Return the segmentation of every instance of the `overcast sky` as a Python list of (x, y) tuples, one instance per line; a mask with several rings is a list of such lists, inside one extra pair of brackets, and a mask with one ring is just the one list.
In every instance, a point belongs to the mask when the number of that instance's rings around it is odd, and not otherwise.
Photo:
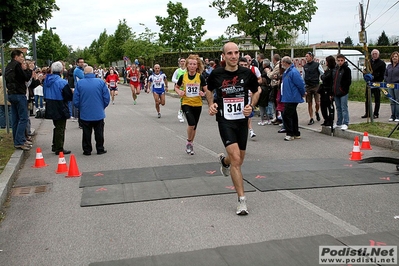
[[(55, 0), (60, 10), (53, 13), (53, 18), (47, 22), (47, 27), (57, 27), (54, 31), (59, 35), (63, 43), (71, 45), (74, 49), (88, 47), (106, 28), (107, 34), (113, 34), (120, 20), (126, 19), (128, 25), (138, 34), (144, 31), (144, 27), (139, 24), (144, 24), (154, 32), (158, 32), (160, 28), (156, 25), (155, 16), (158, 15), (164, 17), (168, 15), (166, 11), (168, 0), (122, 1), (115, 2), (99, 0), (95, 1), (89, 0), (84, 1), (70, 0)], [(359, 13), (359, 3), (364, 2), (364, 12), (366, 12), (367, 0), (317, 0), (316, 4), (318, 8), (309, 25), (309, 30), (307, 34), (300, 33), (297, 41), (304, 41), (311, 44), (323, 41), (342, 41), (349, 35), (356, 45), (359, 41), (358, 34), (360, 30)], [(366, 23), (368, 40), (376, 41), (384, 29), (388, 37), (399, 35), (397, 19), (399, 12), (399, 4), (392, 7), (398, 0), (370, 0), (366, 19)], [(216, 9), (209, 7), (210, 0), (180, 0), (184, 8), (188, 9), (190, 19), (201, 16), (206, 20), (203, 29), (207, 30), (205, 37), (213, 39), (225, 34), (226, 27), (236, 22), (235, 16), (224, 20), (218, 17)]]

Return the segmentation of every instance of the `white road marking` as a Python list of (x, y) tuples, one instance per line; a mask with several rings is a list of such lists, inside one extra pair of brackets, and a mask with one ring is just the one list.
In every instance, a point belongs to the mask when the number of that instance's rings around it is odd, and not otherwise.
[(353, 235), (366, 234), (366, 232), (346, 222), (334, 215), (328, 212), (298, 196), (286, 190), (281, 190), (277, 192), (296, 202), (323, 218), (332, 223), (345, 230)]

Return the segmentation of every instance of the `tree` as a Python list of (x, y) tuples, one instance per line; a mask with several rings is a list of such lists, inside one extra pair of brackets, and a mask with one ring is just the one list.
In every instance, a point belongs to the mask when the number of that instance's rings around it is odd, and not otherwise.
[(53, 62), (60, 60), (64, 60), (68, 57), (69, 53), (69, 47), (62, 43), (60, 38), (58, 34), (54, 33), (50, 30), (45, 29), (41, 35), (37, 39), (36, 44), (37, 56), (39, 65), (48, 65)]
[(2, 0), (2, 2), (0, 5), (0, 27), (3, 31), (3, 37), (6, 43), (12, 37), (15, 32), (20, 31), (25, 31), (30, 34), (35, 33), (41, 31), (40, 25), (52, 17), (52, 12), (60, 9), (58, 7), (55, 3), (55, 0), (45, 0), (47, 1), (39, 0), (22, 1), (10, 0)]
[(353, 42), (350, 36), (349, 36), (347, 37), (346, 37), (343, 43), (344, 46), (353, 46)]
[(202, 27), (206, 21), (202, 17), (198, 17), (191, 19), (188, 23), (188, 10), (182, 6), (182, 3), (178, 2), (174, 4), (169, 0), (167, 7), (168, 17), (156, 16), (156, 24), (161, 27), (159, 37), (160, 42), (164, 44), (168, 47), (174, 51), (178, 51), (180, 55), (183, 50), (190, 50), (194, 48), (196, 43), (200, 42), (202, 37), (206, 34), (206, 30), (202, 31)]
[(315, 13), (317, 9), (316, 4), (316, 0), (289, 0), (281, 1), (270, 0), (266, 1), (254, 0), (233, 0), (229, 1), (221, 0), (215, 0), (211, 2), (210, 7), (218, 9), (218, 15), (222, 18), (227, 18), (234, 15), (237, 19), (237, 23), (229, 26), (226, 32), (230, 35), (245, 35), (245, 37), (251, 37), (253, 43), (258, 46), (260, 51), (264, 54), (267, 44), (280, 48), (288, 45), (287, 42), (291, 42), (291, 35), (293, 31), (307, 31), (306, 24), (311, 21), (311, 18)]
[[(145, 27), (145, 32), (141, 33), (138, 38), (134, 38), (127, 40), (123, 46), (126, 56), (127, 56), (132, 60), (137, 57), (141, 63), (145, 65), (153, 66), (155, 57), (160, 55), (164, 52), (163, 48), (155, 38), (156, 33), (154, 33), (147, 27)], [(144, 23), (140, 25), (145, 26)]]
[(134, 37), (134, 33), (132, 33), (131, 28), (126, 24), (126, 20), (124, 18), (123, 21), (119, 21), (117, 28), (114, 33), (115, 34), (110, 35), (104, 43), (104, 48), (100, 55), (100, 58), (102, 62), (110, 63), (115, 61), (122, 60), (124, 55), (124, 50), (122, 47), (125, 42)]
[(384, 30), (381, 35), (378, 37), (377, 42), (377, 46), (388, 46), (390, 45), (389, 40)]
[(213, 39), (209, 38), (203, 41), (201, 41), (195, 45), (195, 49), (201, 48), (210, 50), (219, 49), (223, 46), (224, 42), (224, 41), (228, 38), (222, 35), (217, 38), (218, 39)]
[(103, 53), (105, 46), (106, 40), (107, 42), (108, 36), (105, 28), (104, 30), (100, 35), (98, 39), (97, 41), (97, 39), (92, 42), (89, 48), (90, 53), (95, 57), (98, 64), (103, 64), (107, 62), (102, 60), (100, 55)]

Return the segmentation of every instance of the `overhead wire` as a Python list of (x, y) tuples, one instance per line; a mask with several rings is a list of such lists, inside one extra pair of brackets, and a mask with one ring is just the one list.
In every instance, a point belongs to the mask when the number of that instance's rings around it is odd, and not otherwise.
[(384, 12), (379, 16), (372, 22), (365, 28), (367, 29), (369, 27), (380, 18), (389, 11), (396, 5), (399, 3), (399, 0), (397, 1), (390, 7)]

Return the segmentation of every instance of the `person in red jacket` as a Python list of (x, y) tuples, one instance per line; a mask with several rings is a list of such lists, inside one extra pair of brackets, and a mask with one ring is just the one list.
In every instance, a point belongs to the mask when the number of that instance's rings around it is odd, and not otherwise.
[(114, 104), (114, 96), (117, 95), (117, 89), (118, 91), (117, 85), (119, 82), (119, 76), (116, 74), (115, 73), (113, 69), (111, 69), (110, 72), (111, 73), (107, 76), (106, 81), (107, 85), (110, 90), (111, 100), (112, 98), (112, 104)]
[(135, 64), (134, 63), (131, 67), (131, 69), (127, 74), (128, 79), (130, 79), (130, 85), (132, 93), (133, 101), (134, 99), (134, 105), (136, 105), (136, 101), (137, 97), (140, 93), (140, 72)]

